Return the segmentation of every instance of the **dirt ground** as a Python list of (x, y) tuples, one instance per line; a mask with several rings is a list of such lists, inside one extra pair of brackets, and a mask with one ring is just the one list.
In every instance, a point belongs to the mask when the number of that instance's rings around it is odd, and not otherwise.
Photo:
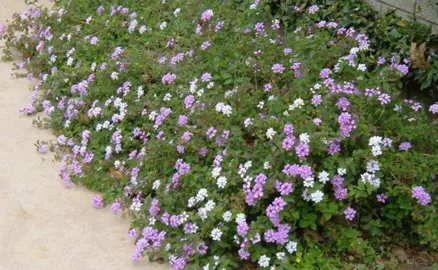
[[(51, 156), (38, 154), (34, 145), (37, 140), (53, 138), (48, 130), (40, 130), (32, 125), (32, 118), (18, 115), (18, 109), (29, 103), (29, 82), (23, 79), (11, 79), (9, 75), (13, 64), (0, 62), (0, 233), (0, 269), (12, 270), (37, 269), (84, 269), (169, 269), (163, 266), (147, 263), (147, 258), (137, 265), (133, 264), (130, 259), (135, 247), (132, 239), (127, 236), (129, 222), (111, 214), (108, 209), (95, 210), (91, 207), (92, 193), (80, 187), (66, 189), (58, 175), (60, 165), (53, 162)], [(15, 12), (22, 12), (25, 8), (24, 0), (0, 0), (0, 23), (5, 22)], [(0, 43), (0, 50), (4, 44)]]

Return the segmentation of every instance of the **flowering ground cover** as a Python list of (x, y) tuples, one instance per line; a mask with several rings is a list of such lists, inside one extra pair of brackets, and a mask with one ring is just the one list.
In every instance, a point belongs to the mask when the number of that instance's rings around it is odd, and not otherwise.
[[(166, 260), (176, 269), (244, 269), (255, 267), (270, 269), (330, 269), (387, 266), (375, 263), (391, 243), (408, 246), (421, 245), (428, 249), (438, 249), (438, 216), (435, 196), (438, 192), (436, 176), (438, 128), (426, 114), (438, 114), (438, 104), (427, 107), (416, 101), (399, 98), (401, 80), (409, 71), (409, 59), (374, 57), (373, 46), (365, 34), (332, 21), (315, 21), (311, 28), (287, 27), (270, 12), (268, 3), (261, 1), (151, 1), (147, 3), (131, 0), (112, 5), (87, 0), (61, 1), (52, 11), (32, 5), (7, 26), (1, 26), (0, 35), (6, 42), (6, 55), (11, 55), (11, 47), (19, 48), (26, 60), (17, 65), (17, 73), (39, 81), (31, 96), (31, 103), (20, 110), (24, 114), (45, 113), (36, 124), (52, 128), (57, 137), (56, 142), (38, 142), (38, 152), (53, 150), (62, 163), (60, 176), (65, 185), (80, 184), (102, 193), (93, 199), (92, 206), (98, 209), (109, 203), (112, 213), (127, 212), (133, 219), (129, 234), (137, 240), (132, 260), (139, 261), (144, 255), (154, 260)], [(305, 9), (311, 15), (319, 13), (318, 5)]]

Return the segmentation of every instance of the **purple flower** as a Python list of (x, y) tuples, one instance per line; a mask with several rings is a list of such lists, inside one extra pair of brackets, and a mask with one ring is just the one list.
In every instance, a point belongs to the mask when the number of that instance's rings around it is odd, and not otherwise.
[(180, 220), (179, 216), (175, 215), (172, 215), (169, 220), (170, 222), (170, 226), (174, 228), (178, 227), (180, 224)]
[(208, 246), (203, 242), (202, 242), (198, 245), (197, 250), (200, 255), (204, 255), (206, 254), (208, 250)]
[(178, 119), (178, 125), (182, 127), (186, 126), (187, 125), (187, 121), (188, 119), (186, 115), (180, 115)]
[(103, 198), (99, 195), (95, 195), (93, 198), (92, 202), (92, 206), (97, 209), (99, 209), (103, 207)]
[(176, 75), (174, 74), (169, 73), (165, 74), (162, 78), (162, 80), (161, 80), (163, 84), (170, 84), (174, 82), (176, 78)]
[(204, 157), (206, 157), (208, 152), (207, 148), (205, 147), (204, 147), (199, 150), (199, 154)]
[(239, 235), (243, 237), (248, 233), (249, 229), (248, 224), (246, 222), (242, 222), (237, 225), (237, 231)]
[(416, 186), (412, 188), (412, 197), (416, 199), (418, 203), (424, 206), (429, 204), (431, 202), (431, 198), (430, 194), (425, 191), (424, 187), (418, 186)]
[(343, 200), (347, 198), (348, 192), (347, 188), (339, 188), (335, 190), (335, 198), (338, 200)]
[(217, 131), (212, 127), (211, 127), (207, 130), (206, 134), (210, 140), (211, 139), (215, 137), (213, 136), (215, 136)]
[(436, 103), (432, 105), (429, 107), (429, 112), (431, 112), (433, 114), (437, 114), (438, 112), (438, 103)]
[(332, 71), (328, 68), (324, 68), (323, 71), (322, 69), (319, 75), (322, 78), (327, 78), (331, 75)]
[(343, 97), (342, 97), (338, 99), (337, 104), (336, 104), (338, 108), (344, 111), (348, 110), (348, 108), (349, 108), (351, 104), (348, 100), (347, 98)]
[(117, 215), (120, 208), (120, 200), (118, 199), (116, 200), (115, 200), (111, 206), (111, 210), (113, 214)]
[(247, 252), (244, 248), (240, 248), (238, 252), (240, 259), (245, 260), (247, 260), (249, 258), (250, 254), (251, 253)]
[(291, 150), (293, 147), (295, 141), (294, 137), (288, 136), (287, 136), (283, 139), (282, 146), (286, 151), (287, 151)]
[(128, 236), (132, 238), (138, 237), (137, 236), (137, 232), (138, 234), (137, 229), (133, 228), (134, 229), (130, 229), (128, 233)]
[(412, 149), (412, 144), (411, 146), (410, 142), (402, 142), (399, 146), (399, 150), (402, 151), (408, 151), (411, 147)]
[(315, 5), (313, 5), (309, 7), (308, 10), (309, 14), (314, 14), (319, 10), (319, 6)]
[(149, 209), (149, 212), (150, 216), (156, 216), (159, 212), (160, 211), (159, 202), (157, 199), (153, 199), (151, 203), (151, 205)]
[(37, 151), (40, 153), (46, 153), (48, 149), (48, 145), (47, 144), (43, 144), (39, 146), (38, 145)]
[(275, 183), (275, 187), (280, 194), (284, 196), (289, 194), (293, 191), (293, 187), (292, 183), (287, 182), (285, 183), (281, 183), (281, 182), (277, 180)]
[(213, 16), (213, 11), (210, 9), (209, 9), (205, 11), (201, 14), (201, 19), (202, 21), (206, 21), (210, 20)]
[(312, 98), (311, 103), (312, 101), (312, 103), (315, 107), (321, 104), (322, 102), (322, 96), (320, 95), (314, 95)]
[(377, 201), (381, 203), (385, 203), (388, 197), (383, 193), (376, 195)]
[(299, 143), (301, 144), (297, 145), (295, 149), (296, 151), (297, 156), (301, 159), (303, 159), (309, 155), (310, 149), (309, 145), (304, 143)]
[(272, 88), (272, 83), (268, 83), (264, 85), (264, 90), (265, 92), (269, 92)]
[(209, 82), (212, 78), (211, 74), (206, 72), (207, 73), (202, 74), (201, 79), (202, 82)]
[(1, 24), (3, 25), (0, 25), (0, 38), (4, 36), (5, 35), (7, 30), (7, 26), (5, 24)]
[(204, 42), (201, 46), (201, 50), (205, 50), (209, 48), (211, 45), (210, 41), (208, 41)]
[(195, 99), (193, 95), (191, 95), (187, 96), (184, 100), (185, 108), (191, 108), (193, 105), (195, 101)]
[(350, 207), (348, 207), (344, 212), (345, 218), (350, 221), (351, 221), (355, 218), (356, 212), (357, 211)]
[(275, 63), (272, 67), (272, 71), (275, 73), (283, 73), (285, 69), (283, 65), (278, 63), (276, 65)]

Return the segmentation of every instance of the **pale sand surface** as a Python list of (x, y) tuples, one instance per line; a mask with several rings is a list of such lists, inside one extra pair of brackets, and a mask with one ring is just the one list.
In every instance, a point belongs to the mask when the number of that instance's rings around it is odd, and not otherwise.
[[(33, 144), (39, 139), (54, 139), (48, 130), (40, 130), (32, 126), (32, 118), (18, 115), (18, 109), (29, 102), (29, 82), (23, 79), (10, 79), (9, 74), (13, 64), (0, 62), (0, 232), (0, 269), (12, 270), (31, 269), (72, 269), (76, 270), (99, 269), (170, 269), (159, 264), (149, 264), (145, 258), (138, 266), (131, 262), (130, 257), (135, 248), (133, 240), (128, 237), (129, 222), (111, 214), (108, 209), (95, 210), (91, 206), (92, 192), (79, 187), (65, 189), (58, 175), (59, 164), (52, 162), (52, 156), (38, 154)], [(0, 0), (0, 23), (4, 22), (16, 11), (22, 12), (25, 8), (24, 0)]]

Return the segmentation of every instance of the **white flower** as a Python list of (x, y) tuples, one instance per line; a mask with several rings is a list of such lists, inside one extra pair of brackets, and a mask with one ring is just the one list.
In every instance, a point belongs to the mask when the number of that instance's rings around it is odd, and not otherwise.
[(166, 94), (163, 99), (163, 101), (170, 101), (172, 97), (173, 96), (169, 93), (166, 93)]
[(153, 183), (152, 189), (155, 190), (157, 190), (160, 186), (160, 180), (155, 180)]
[(359, 64), (357, 68), (358, 70), (362, 71), (366, 71), (367, 67), (366, 68), (366, 64)]
[(367, 162), (367, 171), (371, 173), (374, 173), (380, 170), (380, 165), (378, 161), (376, 160), (371, 160)]
[(227, 182), (227, 178), (223, 176), (222, 176), (217, 179), (217, 183), (216, 183), (218, 187), (222, 189), (226, 186)]
[(237, 224), (241, 223), (246, 222), (246, 218), (245, 214), (241, 213), (239, 213), (238, 215), (237, 213), (236, 220), (235, 218)]
[(212, 82), (209, 82), (207, 85), (207, 89), (212, 89), (210, 88), (214, 87), (214, 82), (210, 81)]
[(247, 118), (244, 120), (244, 124), (245, 128), (246, 128), (251, 125), (253, 124), (253, 119), (251, 118)]
[(187, 206), (190, 208), (194, 207), (196, 203), (196, 198), (192, 197), (190, 198), (189, 198)]
[(395, 104), (394, 111), (399, 112), (402, 110), (402, 106), (397, 104), (396, 106)]
[(251, 4), (249, 8), (251, 9), (249, 10), (253, 10), (257, 8), (257, 5), (253, 3), (254, 4)]
[(363, 173), (361, 176), (361, 179), (363, 183), (366, 183), (371, 181), (374, 177), (374, 175), (372, 174), (367, 173)]
[(222, 232), (219, 228), (216, 228), (212, 230), (211, 235), (212, 239), (216, 241), (220, 241), (221, 237), (223, 233)]
[(149, 225), (155, 225), (156, 219), (154, 217), (150, 217), (149, 220)]
[(316, 203), (318, 203), (322, 201), (323, 199), (324, 193), (318, 190), (319, 191), (316, 191), (310, 194), (311, 200)]
[(162, 22), (159, 26), (160, 30), (162, 30), (166, 28), (167, 26), (167, 22)]
[(286, 246), (287, 251), (291, 254), (297, 251), (297, 242), (293, 241), (289, 241), (287, 245)]
[(310, 142), (310, 137), (307, 133), (304, 133), (300, 134), (299, 138), (302, 143), (309, 144)]
[(202, 201), (206, 198), (208, 197), (208, 193), (207, 189), (203, 188), (199, 190), (196, 196), (196, 201), (198, 202)]
[(302, 108), (300, 107), (304, 106), (304, 100), (300, 98), (297, 98), (292, 105), (289, 105), (289, 110), (293, 110), (297, 108)]
[(260, 101), (257, 106), (257, 108), (262, 109), (263, 109), (264, 105), (264, 101)]
[(283, 252), (280, 252), (276, 253), (276, 255), (277, 259), (282, 260), (285, 258), (285, 253)]
[(227, 116), (230, 116), (232, 113), (232, 107), (229, 105), (225, 105), (222, 110), (222, 113)]
[(247, 170), (248, 169), (252, 167), (252, 161), (250, 160), (246, 162), (245, 162), (244, 166)]
[(216, 167), (214, 168), (213, 168), (212, 172), (212, 176), (215, 180), (218, 176), (219, 178), (220, 173), (222, 169), (221, 167)]
[[(179, 216), (180, 220), (180, 224), (183, 224), (187, 222), (189, 217), (188, 213), (184, 211), (185, 212), (182, 212)], [(195, 229), (197, 228), (196, 226)]]
[(269, 264), (271, 259), (265, 255), (263, 255), (259, 258), (258, 263), (260, 267), (269, 267)]
[(318, 176), (319, 182), (324, 183), (324, 184), (328, 182), (330, 180), (329, 177), (329, 173), (325, 171), (323, 171), (319, 173)]
[(232, 217), (232, 213), (230, 211), (226, 211), (222, 216), (225, 222), (227, 222), (231, 221)]
[(310, 177), (308, 178), (306, 178), (303, 183), (304, 187), (313, 187), (314, 185), (314, 178)]
[(140, 201), (136, 201), (132, 203), (130, 207), (130, 210), (137, 212), (140, 211), (142, 204)]
[(370, 138), (369, 141), (369, 146), (379, 146), (382, 142), (382, 137), (378, 136), (374, 136)]
[(359, 48), (358, 47), (354, 47), (350, 49), (350, 54), (355, 54), (353, 55), (357, 54), (358, 51), (359, 53)]
[(175, 17), (177, 17), (181, 10), (182, 9), (179, 8), (175, 9), (175, 11), (173, 13)]
[(199, 209), (198, 210), (198, 215), (201, 219), (202, 220), (208, 219), (207, 218), (207, 212), (205, 208), (201, 208)]
[(380, 187), (381, 182), (379, 178), (376, 178), (372, 179), (369, 183), (373, 186), (377, 188)]
[(227, 105), (221, 102), (219, 102), (215, 107), (215, 108), (217, 112), (221, 112), (223, 114), (227, 116), (230, 116), (232, 113), (232, 107), (229, 105)]
[(69, 57), (67, 61), (67, 65), (70, 66), (72, 66), (74, 59), (71, 57)]
[(149, 116), (149, 120), (154, 121), (154, 119), (158, 116), (158, 112), (154, 111), (153, 111), (151, 112), (150, 112)]
[(382, 154), (382, 151), (380, 146), (378, 145), (374, 145), (376, 146), (373, 146), (371, 150), (373, 155), (374, 156), (378, 156)]
[(261, 241), (261, 237), (259, 233), (256, 233), (254, 237), (250, 239), (253, 244), (255, 244)]
[(337, 171), (337, 173), (341, 176), (345, 175), (347, 172), (348, 171), (344, 168), (338, 168)]
[(264, 161), (264, 169), (267, 170), (271, 168), (272, 167), (269, 162), (270, 161), (266, 161), (265, 163)]
[(118, 75), (120, 75), (116, 72), (112, 72), (110, 76), (112, 78), (110, 79), (117, 80), (118, 79)]
[(215, 206), (215, 202), (211, 200), (209, 200), (206, 204), (204, 208), (205, 208), (207, 212), (209, 212), (213, 210)]
[(276, 134), (277, 133), (273, 128), (269, 128), (266, 133), (267, 138), (271, 140), (273, 139), (273, 138)]

